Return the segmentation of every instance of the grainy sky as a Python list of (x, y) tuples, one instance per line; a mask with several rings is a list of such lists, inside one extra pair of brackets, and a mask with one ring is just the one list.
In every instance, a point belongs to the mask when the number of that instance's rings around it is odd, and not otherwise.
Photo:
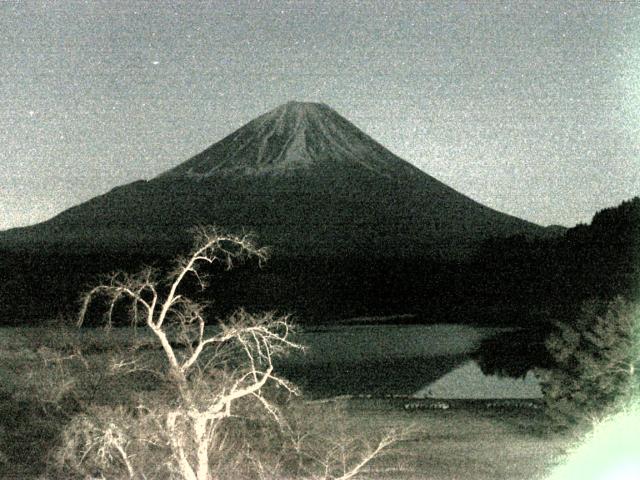
[(0, 1), (0, 229), (35, 223), (121, 184), (152, 177), (184, 161), (258, 115), (289, 100), (320, 101), (331, 106), (393, 152), (461, 192), (489, 206), (538, 223), (571, 225), (589, 221), (595, 211), (640, 194), (640, 3), (605, 1), (472, 2), (352, 1), (337, 0), (284, 2), (71, 1)]

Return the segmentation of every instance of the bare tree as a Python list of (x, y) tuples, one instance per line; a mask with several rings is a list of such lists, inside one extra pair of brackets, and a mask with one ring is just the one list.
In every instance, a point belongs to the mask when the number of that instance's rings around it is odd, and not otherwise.
[(294, 411), (287, 419), (294, 424), (290, 430), (291, 439), (290, 445), (297, 455), (297, 478), (308, 478), (316, 480), (346, 480), (362, 477), (364, 468), (374, 460), (386, 453), (394, 446), (419, 434), (422, 429), (415, 426), (407, 428), (382, 429), (374, 433), (356, 434), (353, 430), (361, 430), (363, 426), (359, 424), (352, 424), (353, 420), (347, 412), (345, 403), (339, 399), (304, 404), (302, 409)]
[[(180, 401), (174, 408), (164, 411), (163, 424), (172, 454), (181, 477), (190, 480), (207, 480), (211, 478), (209, 467), (209, 453), (216, 424), (231, 416), (233, 405), (241, 399), (251, 397), (259, 402), (270, 415), (279, 420), (278, 408), (262, 393), (268, 382), (274, 383), (291, 393), (297, 393), (295, 387), (285, 380), (274, 374), (273, 357), (288, 350), (303, 348), (291, 339), (291, 324), (288, 316), (278, 316), (272, 313), (253, 315), (243, 310), (237, 311), (212, 334), (207, 335), (203, 305), (184, 296), (180, 291), (187, 276), (194, 276), (204, 290), (207, 285), (207, 276), (200, 267), (205, 264), (220, 264), (229, 269), (236, 260), (256, 256), (261, 263), (267, 259), (267, 250), (257, 247), (250, 237), (223, 234), (212, 228), (202, 228), (197, 231), (196, 245), (189, 255), (181, 259), (165, 279), (160, 279), (157, 271), (148, 268), (135, 275), (120, 273), (111, 275), (108, 281), (90, 290), (84, 297), (79, 317), (79, 326), (84, 322), (90, 303), (98, 296), (107, 297), (107, 324), (111, 323), (116, 304), (123, 299), (130, 303), (134, 324), (144, 323), (161, 345), (168, 367), (168, 374), (178, 387)], [(236, 367), (221, 384), (219, 391), (209, 392), (205, 401), (197, 397), (198, 389), (191, 386), (189, 380), (198, 376), (202, 378), (203, 358), (207, 367), (223, 361), (230, 348), (243, 354), (244, 362), (236, 361)], [(112, 428), (109, 442), (114, 438), (119, 440), (111, 443), (126, 466), (130, 476), (134, 477), (135, 473), (123, 446), (122, 435), (114, 435)], [(173, 328), (186, 347), (179, 349), (169, 336)], [(206, 350), (214, 351), (214, 356), (203, 355)], [(123, 361), (120, 366), (130, 365)]]
[[(206, 288), (209, 276), (203, 266), (216, 265), (229, 269), (239, 260), (254, 257), (260, 262), (267, 260), (267, 250), (257, 247), (251, 237), (224, 234), (210, 226), (197, 230), (195, 245), (188, 255), (178, 260), (174, 269), (164, 276), (156, 269), (147, 268), (136, 274), (114, 273), (84, 296), (78, 322), (82, 325), (95, 298), (106, 299), (106, 324), (110, 327), (118, 302), (129, 303), (132, 324), (146, 327), (160, 345), (165, 366), (164, 377), (171, 393), (167, 398), (153, 392), (135, 407), (135, 427), (126, 408), (105, 409), (97, 406), (78, 416), (64, 432), (57, 463), (72, 466), (78, 471), (97, 468), (102, 469), (118, 464), (119, 472), (132, 478), (146, 478), (153, 476), (191, 480), (208, 480), (221, 476), (220, 454), (238, 457), (222, 459), (240, 469), (250, 462), (254, 467), (251, 476), (275, 478), (274, 467), (284, 457), (277, 453), (268, 458), (256, 456), (250, 447), (240, 454), (230, 444), (228, 424), (243, 415), (238, 413), (249, 402), (260, 410), (288, 440), (273, 448), (287, 449), (305, 459), (310, 468), (298, 469), (297, 474), (308, 478), (348, 480), (358, 474), (367, 463), (401, 437), (395, 434), (385, 435), (377, 442), (316, 440), (314, 446), (306, 441), (292, 442), (296, 437), (291, 422), (287, 421), (269, 392), (274, 387), (288, 395), (298, 395), (298, 388), (274, 373), (274, 357), (304, 348), (293, 339), (290, 317), (272, 313), (252, 314), (240, 308), (214, 329), (206, 328), (205, 305), (188, 298), (184, 291), (187, 278)], [(145, 369), (136, 356), (130, 354), (111, 365), (112, 373), (125, 374)], [(240, 478), (239, 470), (235, 470), (233, 478)]]

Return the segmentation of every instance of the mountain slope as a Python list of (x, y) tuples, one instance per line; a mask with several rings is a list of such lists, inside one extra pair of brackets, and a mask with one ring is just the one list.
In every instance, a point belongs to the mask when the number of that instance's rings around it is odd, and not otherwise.
[(44, 243), (65, 248), (107, 249), (164, 248), (182, 243), (188, 239), (187, 229), (194, 224), (215, 224), (225, 228), (250, 230), (257, 233), (261, 243), (274, 246), (275, 254), (321, 256), (325, 255), (451, 257), (462, 256), (478, 242), (492, 236), (506, 236), (518, 233), (545, 235), (542, 227), (498, 212), (469, 199), (393, 154), (327, 106), (321, 104), (290, 102), (257, 118), (199, 154), (154, 179), (125, 185), (68, 210), (44, 223), (0, 233), (0, 243), (7, 245)]

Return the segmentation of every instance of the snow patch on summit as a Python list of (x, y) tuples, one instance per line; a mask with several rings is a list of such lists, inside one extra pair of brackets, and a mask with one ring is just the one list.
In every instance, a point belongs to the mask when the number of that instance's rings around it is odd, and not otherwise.
[(278, 175), (305, 170), (313, 166), (328, 163), (367, 169), (377, 175), (391, 178), (400, 171), (413, 169), (408, 164), (389, 152), (329, 107), (319, 103), (289, 102), (262, 115), (193, 158), (164, 174), (163, 176), (185, 176), (191, 178), (202, 178), (218, 175)]
[[(283, 107), (275, 111), (276, 117), (273, 121), (266, 119), (263, 124), (267, 133), (256, 139), (259, 143), (257, 156), (255, 160), (255, 165), (264, 166), (268, 170), (286, 170), (307, 165), (312, 158), (307, 148), (306, 142), (305, 131), (308, 125), (305, 120), (311, 109), (307, 106), (298, 105), (291, 102)], [(274, 157), (269, 156), (271, 146), (269, 142), (275, 135), (287, 137), (278, 155)]]

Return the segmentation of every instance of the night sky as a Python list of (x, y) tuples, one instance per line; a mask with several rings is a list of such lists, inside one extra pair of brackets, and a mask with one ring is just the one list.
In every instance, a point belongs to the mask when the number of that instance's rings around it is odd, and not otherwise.
[(587, 223), (596, 211), (640, 194), (640, 2), (413, 2), (409, 1), (347, 2), (342, 0), (285, 2), (140, 2), (111, 0), (102, 2), (58, 1), (0, 2), (0, 230), (43, 221), (65, 209), (122, 184), (154, 176), (182, 162), (260, 114), (290, 100), (325, 102), (396, 154), (459, 191), (491, 207), (543, 225)]

